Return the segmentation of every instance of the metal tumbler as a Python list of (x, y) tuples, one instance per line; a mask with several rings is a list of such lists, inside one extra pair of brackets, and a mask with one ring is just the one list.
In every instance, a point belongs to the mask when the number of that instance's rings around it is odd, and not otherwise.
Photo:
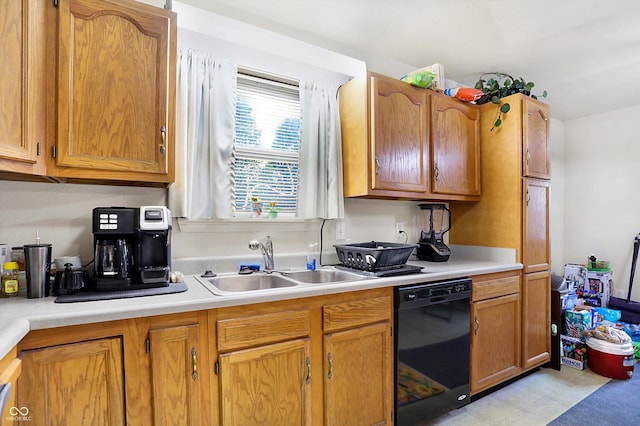
[(31, 299), (34, 298), (43, 298), (49, 296), (50, 271), (52, 244), (32, 244), (24, 246), (27, 289), (27, 297)]

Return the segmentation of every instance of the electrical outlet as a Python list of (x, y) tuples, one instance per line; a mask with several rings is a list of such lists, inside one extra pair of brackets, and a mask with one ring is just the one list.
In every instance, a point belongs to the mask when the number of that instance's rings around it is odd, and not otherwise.
[(403, 221), (397, 221), (395, 224), (396, 237), (397, 236), (402, 232), (405, 232), (405, 222)]
[(335, 227), (336, 234), (335, 239), (338, 240), (344, 240), (346, 239), (346, 235), (345, 224), (343, 220), (340, 220), (336, 222), (336, 229)]

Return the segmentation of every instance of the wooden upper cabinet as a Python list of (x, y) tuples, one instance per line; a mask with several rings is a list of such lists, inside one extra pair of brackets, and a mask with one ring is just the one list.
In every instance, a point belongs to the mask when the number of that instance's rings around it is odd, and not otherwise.
[(350, 197), (391, 198), (417, 200), (463, 200), (478, 201), (480, 193), (480, 126), (478, 106), (465, 104), (457, 100), (432, 91), (412, 86), (400, 80), (369, 72), (366, 78), (357, 78), (343, 85), (339, 91), (343, 155), (344, 195)]
[(549, 213), (549, 205), (550, 189), (549, 182), (535, 179), (525, 178), (523, 181), (524, 188), (523, 213), (524, 211), (523, 224), (523, 257), (522, 261), (524, 268), (524, 273), (536, 272), (550, 269)]
[(438, 194), (480, 196), (480, 114), (477, 107), (459, 102), (453, 98), (442, 95), (432, 95), (431, 143), (433, 151), (432, 159), (432, 192)]
[(45, 116), (46, 110), (45, 97), (45, 7), (44, 0), (0, 0), (0, 37), (2, 41), (2, 58), (0, 65), (0, 172), (5, 172), (35, 175), (44, 175), (45, 165), (43, 154), (45, 146)]
[(371, 151), (372, 189), (377, 190), (387, 190), (417, 192), (425, 192), (429, 190), (427, 178), (428, 135), (427, 130), (428, 108), (426, 92), (398, 80), (371, 76), (371, 129), (372, 134)]
[(49, 175), (61, 178), (94, 179), (171, 183), (174, 178), (174, 122), (176, 26), (175, 13), (129, 0), (60, 0), (57, 10), (57, 125), (54, 160), (50, 164)]
[(532, 177), (543, 179), (551, 179), (550, 160), (550, 141), (549, 130), (550, 110), (549, 106), (531, 99), (522, 98), (523, 112), (522, 118), (523, 122), (523, 176)]

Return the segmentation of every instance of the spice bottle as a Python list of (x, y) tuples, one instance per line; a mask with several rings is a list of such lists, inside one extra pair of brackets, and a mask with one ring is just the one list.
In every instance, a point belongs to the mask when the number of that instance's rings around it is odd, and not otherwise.
[(1, 280), (0, 297), (13, 297), (18, 295), (19, 290), (19, 286), (18, 281), (19, 275), (18, 262), (5, 262), (3, 265), (3, 269)]

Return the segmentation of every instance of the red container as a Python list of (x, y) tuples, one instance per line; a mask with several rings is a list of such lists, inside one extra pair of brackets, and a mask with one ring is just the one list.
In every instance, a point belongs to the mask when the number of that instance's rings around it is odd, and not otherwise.
[(634, 348), (631, 343), (619, 344), (609, 342), (591, 337), (586, 340), (588, 348), (587, 354), (589, 368), (596, 373), (603, 376), (615, 379), (623, 380), (631, 378), (634, 372)]

